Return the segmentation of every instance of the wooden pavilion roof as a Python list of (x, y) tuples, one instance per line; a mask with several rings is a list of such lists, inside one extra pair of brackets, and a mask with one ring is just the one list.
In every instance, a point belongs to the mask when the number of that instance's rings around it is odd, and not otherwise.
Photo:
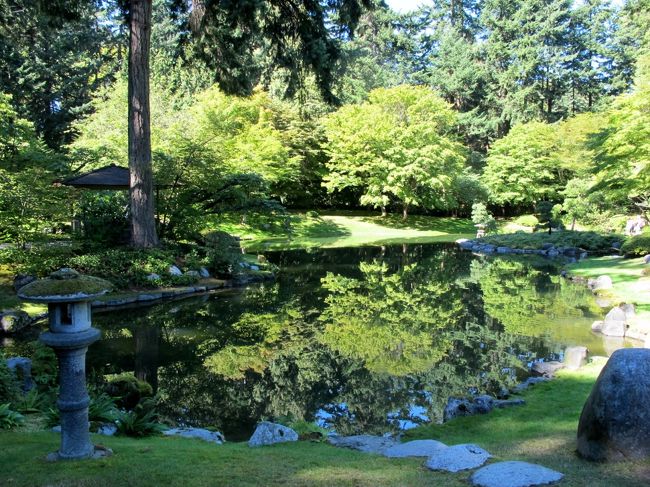
[(110, 165), (81, 175), (66, 179), (62, 183), (65, 185), (81, 188), (100, 190), (129, 190), (129, 169), (127, 168), (114, 165)]

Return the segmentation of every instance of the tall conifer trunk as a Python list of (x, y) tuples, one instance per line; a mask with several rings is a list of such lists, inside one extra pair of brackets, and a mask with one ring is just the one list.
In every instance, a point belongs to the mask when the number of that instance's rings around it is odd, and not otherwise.
[(129, 100), (128, 119), (128, 148), (130, 177), (131, 245), (137, 248), (146, 248), (158, 246), (158, 240), (155, 225), (155, 208), (151, 159), (150, 114), (149, 95), (149, 56), (152, 12), (152, 0), (130, 0), (130, 37), (128, 75), (128, 96)]

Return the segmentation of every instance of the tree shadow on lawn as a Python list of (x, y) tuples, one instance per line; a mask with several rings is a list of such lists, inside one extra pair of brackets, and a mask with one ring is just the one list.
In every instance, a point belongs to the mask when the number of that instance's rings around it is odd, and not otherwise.
[(343, 237), (350, 236), (351, 232), (343, 226), (333, 221), (327, 220), (320, 218), (308, 218), (308, 220), (295, 230), (293, 237), (313, 238), (332, 237)]
[(455, 234), (461, 234), (474, 233), (476, 230), (471, 220), (466, 219), (443, 217), (410, 216), (405, 220), (399, 215), (390, 214), (384, 217), (380, 216), (369, 216), (361, 218), (363, 222), (369, 223), (393, 229), (425, 231), (436, 231)]

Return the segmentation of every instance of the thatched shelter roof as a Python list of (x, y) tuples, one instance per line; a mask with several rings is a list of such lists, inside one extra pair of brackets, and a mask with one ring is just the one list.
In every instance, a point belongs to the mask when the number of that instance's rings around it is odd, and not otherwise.
[(81, 188), (101, 190), (129, 190), (129, 168), (121, 167), (114, 165), (110, 165), (81, 175), (66, 179), (62, 183), (65, 185)]

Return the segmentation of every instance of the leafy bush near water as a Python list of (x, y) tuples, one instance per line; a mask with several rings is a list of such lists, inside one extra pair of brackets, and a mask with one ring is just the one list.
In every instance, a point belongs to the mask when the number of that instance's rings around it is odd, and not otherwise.
[[(17, 272), (44, 277), (61, 267), (70, 267), (84, 274), (105, 278), (110, 281), (118, 288), (128, 288), (129, 286), (150, 287), (158, 285), (186, 285), (195, 282), (197, 278), (190, 276), (171, 276), (167, 273), (169, 266), (179, 261), (179, 248), (137, 250), (126, 247), (107, 248), (69, 243), (70, 244), (35, 246), (28, 249), (11, 248), (0, 251), (0, 263), (14, 266)], [(160, 282), (153, 283), (146, 278), (151, 273), (159, 274)], [(198, 258), (188, 252), (187, 256), (190, 263), (195, 264)], [(180, 258), (185, 259), (184, 253)]]
[(10, 429), (20, 425), (24, 421), (24, 417), (19, 413), (15, 411), (10, 408), (10, 404), (6, 403), (4, 404), (0, 404), (0, 429)]
[(551, 244), (557, 247), (574, 247), (597, 253), (610, 251), (614, 243), (624, 241), (622, 236), (613, 234), (609, 235), (604, 235), (594, 232), (562, 231), (556, 231), (549, 235), (548, 233), (532, 233), (518, 232), (510, 234), (492, 235), (480, 239), (481, 243), (520, 249), (540, 249), (545, 244)]
[(650, 253), (650, 233), (645, 233), (645, 232), (640, 235), (635, 236), (628, 238), (622, 246), (621, 250), (625, 255), (632, 256), (642, 256)]

